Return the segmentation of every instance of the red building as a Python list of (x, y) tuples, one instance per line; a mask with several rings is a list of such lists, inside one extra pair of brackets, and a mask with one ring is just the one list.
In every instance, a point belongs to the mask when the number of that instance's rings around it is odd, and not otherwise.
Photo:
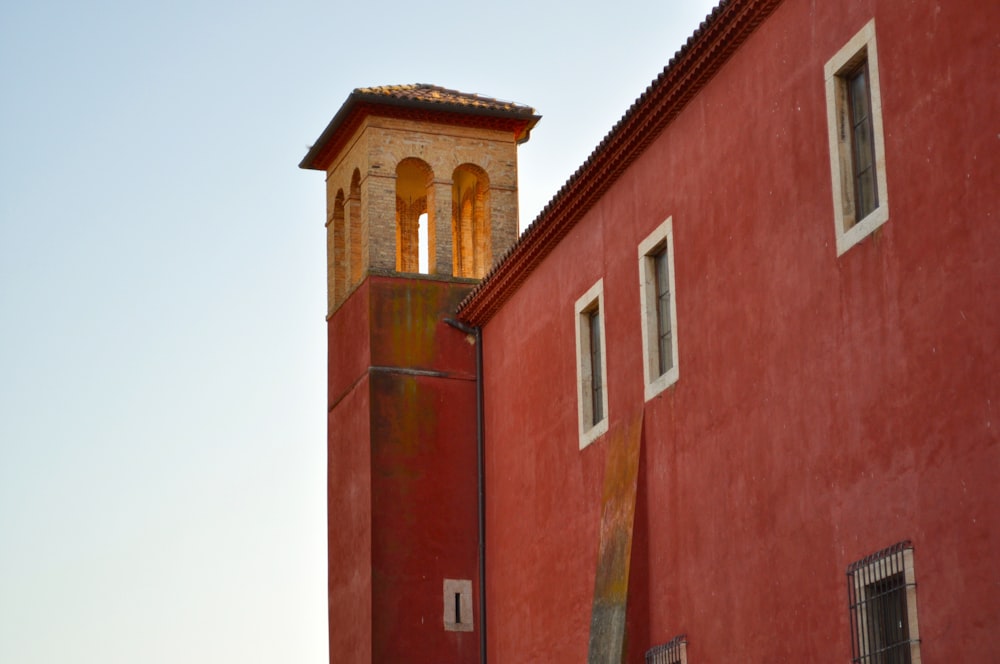
[[(967, 0), (901, 1), (726, 0), (718, 7), (520, 238), (479, 235), (495, 263), (481, 282), (461, 277), (462, 234), (506, 217), (496, 179), (489, 179), (490, 198), (464, 217), (459, 176), (439, 186), (437, 228), (451, 227), (451, 247), (435, 239), (437, 273), (420, 277), (366, 265), (349, 298), (331, 307), (330, 524), (331, 660), (393, 662), (687, 662), (993, 662), (1000, 628), (1000, 410), (1000, 225), (996, 224), (1000, 99), (988, 73), (1000, 32), (1000, 5)], [(488, 101), (489, 121), (464, 118), (512, 149), (538, 120), (528, 108)], [(396, 254), (407, 246), (398, 214), (371, 222), (396, 230)], [(471, 609), (471, 632), (449, 632), (449, 618)], [(304, 161), (346, 184), (335, 164)], [(331, 274), (346, 255), (332, 242)], [(434, 362), (414, 362), (415, 340)], [(457, 95), (451, 111), (472, 112)], [(484, 472), (476, 476), (478, 443)]]

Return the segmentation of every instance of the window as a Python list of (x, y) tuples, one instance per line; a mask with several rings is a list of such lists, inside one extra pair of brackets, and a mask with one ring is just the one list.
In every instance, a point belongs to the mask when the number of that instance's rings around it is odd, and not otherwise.
[(654, 647), (646, 652), (645, 659), (645, 664), (687, 664), (686, 649), (686, 636), (680, 635), (668, 642)]
[(578, 398), (578, 416), (581, 450), (608, 429), (608, 403), (607, 399), (605, 337), (603, 295), (603, 280), (600, 280), (577, 300), (575, 307)]
[(836, 239), (838, 256), (842, 254), (888, 220), (888, 199), (886, 185), (883, 130), (874, 20), (871, 20), (825, 65), (826, 92)]
[(345, 296), (348, 286), (347, 282), (350, 272), (348, 264), (350, 253), (345, 247), (348, 233), (345, 223), (345, 198), (343, 189), (339, 189), (335, 196), (331, 215), (327, 227), (327, 244), (328, 298), (328, 314), (332, 314), (335, 309), (340, 306)]
[(848, 130), (851, 137), (852, 174), (854, 190), (855, 219), (862, 219), (878, 207), (878, 189), (875, 172), (875, 159), (870, 94), (868, 61), (864, 61), (844, 76), (849, 120)]
[(920, 664), (916, 601), (916, 588), (913, 564), (913, 549), (909, 542), (904, 541), (867, 557), (850, 565), (847, 572), (852, 636), (852, 662), (860, 664)]
[(472, 592), (471, 580), (462, 580), (444, 579), (443, 588), (444, 609), (443, 620), (445, 631), (473, 631)]
[(589, 329), (588, 333), (589, 341), (590, 363), (592, 376), (591, 395), (590, 394), (592, 419), (594, 423), (604, 420), (603, 396), (604, 392), (602, 370), (601, 334), (601, 313), (599, 308), (594, 308), (586, 313)]
[(462, 164), (453, 171), (452, 203), (453, 271), (454, 276), (478, 278), (484, 277), (492, 262), (490, 235), (490, 186), (488, 174), (481, 167), (471, 164)]
[(677, 358), (676, 311), (674, 284), (672, 221), (669, 217), (641, 243), (638, 250), (644, 363), (645, 399), (650, 399), (677, 381), (679, 374)]
[(409, 157), (398, 162), (396, 169), (396, 193), (395, 210), (396, 238), (396, 272), (427, 273), (431, 268), (429, 256), (433, 253), (435, 236), (432, 225), (434, 198), (433, 184), (434, 178), (433, 172), (427, 163), (417, 158)]

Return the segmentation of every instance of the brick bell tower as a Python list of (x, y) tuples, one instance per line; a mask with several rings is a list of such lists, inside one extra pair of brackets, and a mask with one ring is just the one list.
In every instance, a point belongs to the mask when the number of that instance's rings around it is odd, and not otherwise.
[(475, 339), (446, 322), (460, 302), (518, 236), (516, 145), (525, 141), (539, 118), (529, 107), (425, 84), (355, 89), (299, 165), (326, 173), (328, 325), (328, 562), (330, 660), (337, 663), (471, 663), (478, 661), (480, 647), (476, 384)]

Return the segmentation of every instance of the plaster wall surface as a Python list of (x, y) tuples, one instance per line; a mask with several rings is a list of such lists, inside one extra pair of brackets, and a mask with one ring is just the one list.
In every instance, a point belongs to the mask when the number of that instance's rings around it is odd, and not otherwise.
[[(981, 74), (997, 43), (1000, 8), (972, 1), (824, 3), (786, 0), (556, 247), (484, 328), (487, 457), (490, 662), (585, 662), (597, 556), (605, 440), (577, 449), (573, 302), (600, 278), (604, 280), (609, 416), (614, 424), (642, 410), (644, 425), (629, 608), (629, 661), (640, 662), (643, 649), (686, 632), (690, 661), (850, 661), (850, 635), (845, 570), (850, 563), (905, 538), (914, 542), (922, 657), (927, 661), (991, 661), (1000, 608), (995, 561), (1000, 541), (1000, 447), (997, 431), (1000, 324), (1000, 226), (995, 223), (998, 97)], [(886, 225), (838, 258), (835, 249), (823, 74), (824, 63), (872, 17), (877, 30), (890, 217)], [(673, 218), (680, 379), (675, 386), (644, 403), (636, 246), (668, 216)]]
[(478, 657), (478, 631), (445, 631), (442, 609), (444, 579), (472, 580), (474, 596), (478, 597), (477, 541), (475, 348), (465, 334), (443, 322), (472, 286), (468, 283), (406, 276), (372, 276), (365, 279), (328, 321), (330, 369), (329, 463), (329, 565), (331, 662), (475, 662)]
[(331, 432), (328, 442), (328, 510), (336, 516), (328, 521), (328, 546), (329, 648), (331, 660), (348, 664), (366, 664), (372, 662), (373, 611), (372, 592), (372, 512), (371, 447), (365, 443), (369, 438), (370, 385), (366, 375), (349, 392), (328, 415), (328, 427)]
[(369, 293), (366, 281), (328, 322), (328, 551), (329, 633), (331, 660), (359, 664), (372, 662), (372, 495), (370, 430), (371, 426), (371, 389), (368, 370), (370, 364)]

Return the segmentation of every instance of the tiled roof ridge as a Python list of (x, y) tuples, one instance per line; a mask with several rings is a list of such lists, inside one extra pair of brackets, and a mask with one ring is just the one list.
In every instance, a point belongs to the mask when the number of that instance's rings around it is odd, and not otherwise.
[(780, 4), (781, 0), (721, 0), (682, 47), (674, 55), (662, 71), (612, 128), (587, 159), (559, 190), (519, 238), (494, 264), (477, 287), (459, 304), (458, 313), (463, 320), (474, 325), (483, 325), (587, 211), (706, 83), (763, 20)]
[(352, 94), (365, 97), (400, 99), (422, 102), (445, 104), (454, 104), (473, 107), (526, 112), (533, 113), (534, 109), (529, 106), (476, 93), (468, 93), (457, 90), (435, 85), (423, 83), (414, 83), (356, 88)]

